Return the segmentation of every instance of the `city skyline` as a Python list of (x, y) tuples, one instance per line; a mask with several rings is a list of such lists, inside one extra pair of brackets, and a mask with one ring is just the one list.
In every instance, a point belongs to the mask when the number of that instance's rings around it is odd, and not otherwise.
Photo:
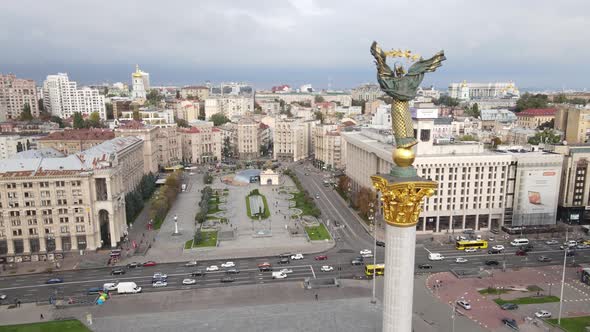
[[(283, 3), (261, 2), (246, 5), (229, 1), (192, 6), (187, 2), (177, 4), (162, 16), (159, 8), (136, 2), (118, 3), (115, 11), (107, 11), (87, 5), (63, 1), (49, 5), (32, 3), (30, 7), (7, 3), (0, 5), (8, 28), (0, 37), (6, 50), (0, 57), (1, 72), (11, 72), (40, 82), (48, 74), (67, 71), (72, 78), (82, 84), (127, 81), (136, 63), (151, 73), (154, 85), (179, 85), (213, 81), (248, 81), (258, 88), (266, 88), (280, 84), (296, 85), (310, 83), (319, 88), (345, 89), (374, 80), (374, 67), (368, 51), (371, 42), (376, 39), (386, 48), (411, 49), (426, 57), (443, 48), (449, 59), (440, 74), (423, 82), (443, 90), (452, 82), (467, 80), (473, 82), (515, 81), (522, 89), (585, 89), (584, 78), (590, 71), (583, 63), (590, 53), (583, 45), (588, 36), (581, 13), (588, 4), (578, 0), (562, 4), (557, 12), (550, 1), (534, 2), (535, 7), (503, 1), (484, 5), (461, 1), (440, 3), (392, 4), (376, 1), (361, 8), (351, 2), (292, 1)], [(418, 15), (398, 15), (418, 10)], [(24, 25), (29, 27), (24, 34), (18, 29)]]

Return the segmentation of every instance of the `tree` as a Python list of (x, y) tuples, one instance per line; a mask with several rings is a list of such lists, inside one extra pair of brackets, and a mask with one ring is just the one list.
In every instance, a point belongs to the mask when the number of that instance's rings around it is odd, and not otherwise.
[(254, 114), (260, 114), (264, 113), (262, 111), (262, 107), (256, 102), (255, 101), (254, 110)]
[(31, 108), (29, 104), (30, 103), (25, 103), (23, 107), (23, 109), (20, 116), (20, 120), (23, 121), (29, 121), (33, 120), (33, 116), (31, 112)]
[(113, 104), (111, 103), (105, 103), (106, 112), (106, 116), (108, 120), (114, 119), (113, 106)]
[(459, 138), (460, 141), (478, 141), (477, 137), (472, 135), (466, 134), (468, 135), (464, 135)]
[(74, 112), (73, 117), (73, 128), (78, 129), (84, 128), (85, 126), (85, 122), (81, 113), (79, 112)]
[(325, 99), (320, 95), (316, 95), (314, 98), (314, 102), (317, 103), (321, 103), (325, 101)]
[(539, 125), (538, 130), (553, 129), (554, 129), (554, 119), (550, 119), (552, 120), (543, 123)]
[(46, 111), (45, 110), (44, 103), (42, 98), (41, 98), (37, 100), (38, 104), (38, 108), (40, 112)]
[(450, 107), (454, 107), (459, 106), (460, 102), (457, 98), (453, 98), (447, 95), (442, 95), (437, 99), (433, 99), (433, 103), (436, 105), (441, 105)]
[(151, 89), (146, 96), (148, 106), (149, 105), (156, 106), (156, 107), (159, 106), (163, 97), (157, 89)]
[(542, 131), (537, 133), (532, 137), (528, 139), (528, 143), (532, 145), (537, 145), (541, 143), (550, 144), (556, 144), (561, 142), (561, 138), (554, 130), (548, 129), (546, 129)]
[(181, 99), (180, 90), (177, 90), (176, 93), (176, 99)]
[(494, 137), (491, 141), (493, 147), (495, 148), (502, 144), (502, 142), (500, 138), (498, 137)]
[(231, 121), (223, 114), (221, 113), (216, 113), (211, 116), (209, 120), (214, 122), (214, 126), (219, 126)]
[(229, 135), (228, 137), (227, 135), (224, 139), (223, 145), (222, 152), (223, 157), (227, 158), (231, 158), (233, 155), (231, 147), (231, 143)]
[(553, 98), (553, 102), (556, 103), (567, 103), (568, 101), (566, 95), (563, 93), (562, 93), (555, 95)]
[(133, 120), (140, 121), (141, 119), (140, 115), (139, 110), (133, 110), (132, 115)]
[(321, 121), (319, 122), (323, 124), (324, 120), (324, 114), (320, 111), (316, 111), (315, 114), (315, 118), (316, 120), (320, 120)]
[(202, 108), (199, 108), (199, 113), (198, 118), (199, 120), (203, 120), (203, 122), (206, 118), (206, 115), (204, 107), (200, 107)]
[(515, 111), (520, 112), (527, 109), (540, 109), (548, 107), (548, 96), (543, 94), (537, 94), (533, 95), (529, 93), (525, 93), (520, 97), (516, 103)]
[(188, 128), (189, 126), (188, 122), (184, 119), (182, 119), (176, 118), (175, 121), (178, 127), (181, 127)]
[(98, 112), (92, 112), (89, 117), (87, 121), (85, 123), (85, 127), (92, 128), (98, 128), (102, 127), (101, 122), (100, 116)]
[(465, 108), (465, 113), (470, 116), (475, 118), (479, 118), (480, 117), (480, 113), (479, 108), (477, 103), (474, 103), (471, 107), (467, 106)]
[(50, 121), (50, 122), (57, 123), (61, 129), (65, 127), (63, 121), (60, 117), (56, 116), (51, 116)]

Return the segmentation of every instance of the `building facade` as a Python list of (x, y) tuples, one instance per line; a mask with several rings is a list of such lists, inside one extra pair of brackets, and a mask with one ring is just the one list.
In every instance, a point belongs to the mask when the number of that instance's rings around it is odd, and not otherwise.
[(222, 143), (220, 130), (214, 127), (212, 123), (207, 124), (202, 123), (197, 126), (192, 126), (188, 128), (179, 128), (178, 131), (180, 133), (182, 144), (182, 160), (186, 163), (199, 164), (217, 162), (221, 161), (221, 157)]
[(558, 218), (565, 223), (576, 224), (590, 224), (590, 145), (586, 144), (576, 144), (570, 145), (569, 143), (566, 145), (558, 145), (550, 146), (551, 150), (564, 156), (563, 169), (561, 175), (561, 185), (559, 193), (559, 203)]
[(558, 107), (555, 118), (554, 128), (565, 133), (565, 141), (570, 144), (580, 144), (590, 142), (590, 109), (586, 108), (562, 107)]
[(182, 99), (197, 99), (203, 101), (208, 98), (209, 98), (209, 88), (205, 86), (187, 86), (180, 89), (180, 95)]
[(104, 129), (92, 129), (69, 129), (61, 131), (57, 131), (39, 139), (37, 144), (39, 149), (46, 148), (52, 148), (65, 154), (66, 155), (77, 153), (88, 149), (109, 140), (113, 139), (116, 136), (112, 130)]
[(373, 84), (366, 84), (355, 88), (351, 90), (351, 96), (353, 100), (369, 102), (373, 101), (380, 97), (384, 95), (379, 85)]
[(470, 100), (485, 99), (514, 99), (520, 97), (520, 92), (513, 82), (486, 83), (468, 83), (465, 81), (461, 83), (451, 83), (448, 89), (449, 97), (455, 98), (466, 101)]
[(257, 159), (260, 155), (260, 147), (261, 143), (259, 140), (259, 132), (260, 127), (259, 123), (249, 118), (242, 118), (237, 124), (237, 148), (238, 158), (244, 160), (248, 160)]
[(158, 156), (159, 160), (158, 163), (160, 167), (164, 167), (178, 165), (182, 160), (182, 138), (178, 131), (176, 125), (172, 125), (170, 126), (159, 126), (157, 133), (156, 143), (159, 151)]
[(273, 159), (285, 160), (295, 162), (309, 157), (313, 152), (313, 129), (320, 121), (314, 121), (295, 119), (283, 119), (276, 121), (273, 133)]
[(92, 89), (87, 87), (79, 89), (76, 82), (70, 81), (66, 73), (59, 73), (56, 75), (48, 75), (43, 85), (43, 101), (45, 109), (52, 114), (63, 119), (72, 117), (75, 111), (87, 116), (95, 112), (99, 114), (100, 119), (106, 120), (106, 112), (104, 96), (101, 95), (97, 89)]
[(557, 110), (552, 108), (549, 109), (529, 109), (516, 113), (517, 120), (516, 123), (518, 127), (530, 129), (537, 129), (540, 125), (556, 119), (555, 118)]
[(28, 104), (30, 108), (32, 116), (39, 117), (38, 98), (35, 80), (25, 79), (21, 79), (12, 74), (4, 75), (0, 74), (0, 121), (15, 120), (19, 119), (26, 104)]
[[(135, 137), (140, 138), (143, 142), (143, 156), (144, 174), (152, 173), (155, 174), (159, 172), (160, 151), (158, 145), (158, 133), (160, 128), (146, 125), (138, 121), (129, 121), (115, 129), (114, 133), (116, 137)], [(169, 165), (162, 165), (162, 167), (167, 166), (171, 166)]]
[(5, 159), (10, 158), (20, 152), (25, 151), (30, 149), (32, 144), (33, 138), (24, 136), (13, 135), (7, 136), (2, 135), (0, 138), (0, 159)]
[(335, 125), (319, 125), (313, 128), (314, 140), (314, 156), (316, 164), (319, 167), (330, 170), (335, 169), (343, 169), (343, 156), (342, 141), (339, 128)]
[(220, 113), (231, 119), (231, 118), (244, 116), (247, 113), (253, 113), (254, 109), (254, 98), (250, 96), (222, 95), (224, 96), (212, 97), (205, 100), (205, 113), (206, 119), (210, 119), (213, 114)]
[(131, 74), (132, 82), (132, 90), (131, 94), (132, 98), (137, 99), (146, 99), (147, 93), (150, 88), (149, 73), (144, 72), (140, 70), (138, 65), (136, 65), (136, 69), (134, 73)]
[(7, 262), (50, 260), (61, 256), (66, 252), (82, 250), (95, 250), (102, 247), (115, 248), (127, 230), (124, 195), (135, 188), (143, 173), (142, 142), (136, 138), (129, 137), (114, 139), (79, 153), (63, 157), (14, 158), (0, 161), (0, 203), (2, 207), (0, 214), (0, 258)]
[(199, 101), (187, 100), (181, 100), (176, 103), (175, 108), (175, 115), (178, 119), (182, 119), (188, 122), (195, 121), (193, 120), (198, 120), (200, 111), (201, 109)]

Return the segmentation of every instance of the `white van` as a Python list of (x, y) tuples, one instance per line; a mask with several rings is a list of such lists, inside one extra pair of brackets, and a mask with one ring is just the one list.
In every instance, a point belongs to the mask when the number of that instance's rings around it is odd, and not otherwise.
[(428, 259), (432, 261), (442, 260), (445, 258), (439, 253), (429, 253)]
[(522, 246), (527, 245), (529, 244), (529, 240), (525, 238), (521, 238), (519, 239), (514, 239), (510, 244), (513, 246)]
[(283, 272), (273, 272), (272, 274), (272, 278), (275, 279), (282, 279), (287, 278), (287, 274)]

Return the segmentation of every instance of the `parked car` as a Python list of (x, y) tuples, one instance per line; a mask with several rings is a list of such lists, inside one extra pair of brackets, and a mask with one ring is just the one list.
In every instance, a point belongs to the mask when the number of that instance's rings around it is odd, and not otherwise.
[(141, 264), (137, 262), (133, 262), (128, 264), (127, 263), (127, 268), (136, 268), (141, 266)]
[(513, 303), (505, 303), (500, 306), (502, 310), (514, 310), (518, 309), (518, 305)]
[(64, 282), (63, 278), (57, 277), (53, 278), (52, 278), (46, 281), (46, 284), (53, 284), (62, 283)]
[(157, 280), (159, 281), (156, 281), (152, 283), (152, 287), (157, 288), (162, 287), (166, 287), (167, 285), (167, 281)]
[(334, 270), (335, 269), (331, 266), (324, 265), (326, 266), (322, 266), (321, 269), (322, 272), (330, 272)]
[(465, 300), (460, 300), (456, 302), (458, 306), (459, 306), (466, 310), (470, 310), (471, 308), (471, 306), (469, 302)]
[(219, 267), (215, 265), (212, 265), (206, 268), (207, 273), (208, 272), (218, 271), (219, 269)]
[(485, 263), (485, 265), (490, 266), (495, 266), (499, 265), (499, 262), (496, 260), (486, 260)]
[(224, 283), (234, 282), (236, 279), (232, 277), (225, 277), (220, 280), (223, 284)]
[(419, 264), (418, 267), (420, 269), (432, 269), (433, 266), (429, 264)]
[(226, 270), (226, 274), (238, 274), (241, 272), (237, 269), (235, 268), (231, 268)]
[(230, 261), (229, 261), (225, 263), (220, 264), (222, 265), (220, 266), (224, 268), (235, 267), (235, 263)]
[(193, 271), (191, 274), (191, 276), (195, 277), (198, 276), (203, 276), (205, 273), (201, 270), (196, 270), (197, 271)]
[(198, 261), (195, 260), (187, 262), (184, 266), (187, 267), (192, 267), (197, 266), (197, 262)]
[(144, 263), (143, 264), (144, 267), (156, 266), (158, 264), (154, 261), (149, 261)]
[(464, 263), (468, 262), (468, 260), (464, 258), (460, 257), (457, 257), (455, 261), (457, 263)]
[(121, 275), (125, 274), (125, 270), (121, 268), (116, 268), (111, 271), (111, 275)]
[(378, 241), (377, 239), (376, 244), (376, 245), (381, 247), (385, 247), (385, 242), (381, 241)]
[(314, 259), (317, 260), (327, 260), (328, 258), (328, 256), (326, 255), (317, 255), (319, 256), (315, 256)]
[(303, 254), (299, 253), (297, 254), (295, 254), (291, 256), (291, 259), (294, 260), (299, 260), (304, 259), (304, 258)]
[(519, 330), (516, 320), (509, 318), (504, 318), (503, 320), (502, 318), (502, 323), (511, 328), (515, 330)]
[(191, 285), (196, 284), (196, 280), (195, 279), (185, 278), (187, 279), (183, 279), (182, 284), (185, 285)]
[(549, 257), (545, 256), (539, 256), (537, 260), (540, 262), (550, 262), (553, 260)]
[(534, 315), (538, 318), (550, 318), (552, 316), (551, 312), (550, 312), (546, 310), (542, 310), (535, 312), (535, 314)]

